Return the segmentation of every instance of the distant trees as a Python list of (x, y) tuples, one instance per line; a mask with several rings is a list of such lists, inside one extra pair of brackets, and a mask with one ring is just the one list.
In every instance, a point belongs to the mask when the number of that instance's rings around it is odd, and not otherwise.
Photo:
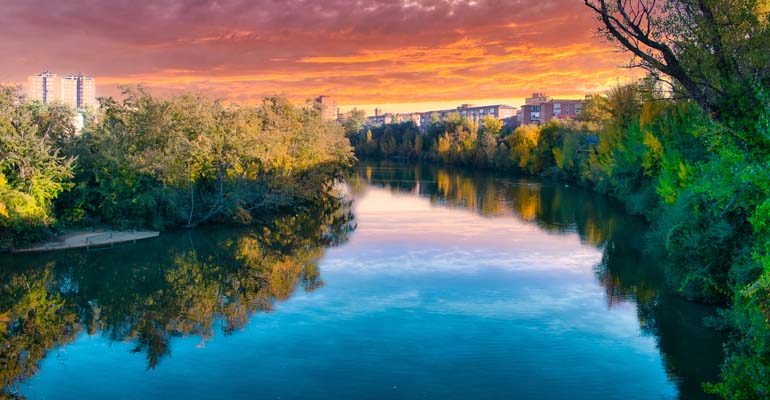
[(361, 131), (350, 139), (359, 157), (380, 158), (395, 157), (407, 159), (415, 159), (434, 160), (448, 163), (479, 166), (483, 167), (508, 163), (508, 146), (501, 138), (506, 134), (510, 134), (510, 130), (504, 126), (502, 121), (492, 117), (487, 117), (478, 122), (461, 117), (459, 113), (452, 113), (442, 120), (435, 117), (430, 125), (421, 129), (412, 122), (386, 124)]
[(343, 122), (343, 128), (346, 136), (351, 137), (357, 135), (361, 130), (364, 126), (367, 121), (366, 111), (355, 108), (350, 111), (349, 116)]
[(494, 163), (497, 155), (497, 143), (501, 132), (503, 128), (503, 122), (500, 120), (491, 116), (487, 116), (482, 119), (478, 135), (478, 143), (476, 156), (473, 162), (477, 165), (482, 165), (490, 162)]

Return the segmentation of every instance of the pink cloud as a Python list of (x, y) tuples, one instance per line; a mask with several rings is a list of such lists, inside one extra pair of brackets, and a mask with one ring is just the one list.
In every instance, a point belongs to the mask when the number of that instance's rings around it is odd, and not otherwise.
[(603, 89), (627, 73), (616, 69), (626, 58), (595, 37), (592, 13), (579, 3), (560, 0), (259, 0), (163, 0), (159, 1), (29, 0), (8, 4), (0, 17), (0, 51), (11, 61), (0, 64), (0, 80), (21, 82), (29, 75), (45, 68), (62, 74), (84, 72), (96, 76), (101, 95), (116, 95), (115, 84), (142, 83), (161, 93), (185, 90), (205, 91), (216, 97), (249, 102), (271, 93), (285, 92), (297, 100), (324, 93), (336, 96), (342, 104), (417, 102), (426, 101), (521, 97), (533, 90), (547, 90), (556, 95)]

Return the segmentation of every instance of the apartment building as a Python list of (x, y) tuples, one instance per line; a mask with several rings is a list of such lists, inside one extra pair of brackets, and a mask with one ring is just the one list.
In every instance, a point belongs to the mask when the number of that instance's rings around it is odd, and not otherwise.
[(321, 113), (322, 119), (325, 121), (333, 121), (337, 119), (338, 113), (338, 107), (336, 102), (331, 96), (322, 95), (315, 99), (315, 102)]
[(46, 104), (58, 101), (68, 105), (77, 110), (84, 110), (87, 108), (97, 109), (98, 105), (95, 93), (95, 82), (94, 78), (81, 74), (63, 77), (59, 77), (55, 74), (46, 71), (28, 78), (28, 97), (34, 100), (38, 100)]
[(525, 103), (521, 108), (519, 121), (522, 125), (546, 123), (553, 119), (575, 119), (581, 110), (583, 100), (574, 100), (554, 99), (542, 93), (533, 93), (532, 97), (526, 98)]
[(414, 112), (412, 113), (383, 113), (381, 109), (377, 108), (375, 110), (375, 115), (367, 118), (367, 126), (377, 126), (392, 123), (396, 123), (413, 122), (415, 126), (420, 126), (421, 122), (421, 113)]
[(488, 116), (498, 119), (503, 120), (514, 117), (517, 112), (517, 108), (512, 106), (504, 105), (475, 106), (470, 104), (463, 104), (455, 109), (431, 111), (420, 114), (421, 126), (427, 126), (433, 123), (434, 118), (440, 121), (443, 120), (452, 113), (458, 113), (461, 117), (475, 121), (479, 121)]
[(82, 74), (78, 74), (80, 75), (67, 77), (67, 79), (74, 80), (76, 81), (77, 93), (77, 100), (76, 104), (78, 109), (92, 108), (94, 109), (98, 108), (98, 104), (95, 93), (95, 81), (93, 77), (85, 76)]
[(28, 77), (28, 97), (32, 100), (37, 100), (47, 104), (57, 100), (60, 95), (60, 79), (56, 76), (58, 75), (45, 71), (35, 75)]

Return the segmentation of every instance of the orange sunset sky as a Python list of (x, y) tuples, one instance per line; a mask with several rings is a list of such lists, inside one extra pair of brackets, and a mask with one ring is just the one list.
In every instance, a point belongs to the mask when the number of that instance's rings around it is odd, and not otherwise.
[(596, 21), (581, 0), (167, 0), (151, 1), (129, 0), (7, 0), (0, 16), (0, 83), (23, 83), (27, 76), (45, 70), (64, 75), (82, 72), (97, 78), (97, 96), (118, 96), (117, 84), (143, 84), (160, 96), (187, 90), (235, 102), (254, 103), (264, 95), (282, 93), (297, 101), (323, 94), (334, 96), (344, 111), (356, 105), (370, 111), (376, 104), (388, 111), (423, 111), (454, 106), (465, 101), (478, 104), (504, 103), (516, 106), (535, 90), (559, 97), (580, 97), (632, 79), (635, 73), (621, 67), (629, 58), (595, 35)]

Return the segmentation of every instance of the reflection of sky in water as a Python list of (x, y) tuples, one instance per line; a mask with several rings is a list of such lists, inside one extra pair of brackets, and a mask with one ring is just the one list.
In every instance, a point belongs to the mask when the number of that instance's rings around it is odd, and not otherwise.
[(172, 354), (154, 370), (145, 370), (144, 355), (130, 353), (131, 344), (111, 344), (100, 336), (84, 336), (43, 361), (41, 372), (27, 382), (25, 392), (35, 398), (65, 398), (74, 391), (85, 398), (113, 397), (116, 390), (124, 393), (123, 398), (186, 398), (345, 399), (350, 398), (389, 399), (485, 399), (508, 398), (545, 399), (634, 399), (675, 397), (675, 387), (666, 376), (654, 338), (641, 334), (634, 304), (625, 303), (609, 310), (604, 290), (596, 281), (593, 268), (602, 260), (601, 250), (580, 243), (576, 235), (550, 235), (514, 218), (486, 218), (465, 210), (431, 205), (427, 199), (371, 188), (355, 203), (358, 228), (346, 245), (328, 251), (320, 264), (325, 287), (310, 293), (299, 293), (277, 306), (277, 312), (256, 315), (245, 329), (226, 337), (218, 331), (214, 338), (202, 344), (200, 338), (180, 338), (172, 343)]

